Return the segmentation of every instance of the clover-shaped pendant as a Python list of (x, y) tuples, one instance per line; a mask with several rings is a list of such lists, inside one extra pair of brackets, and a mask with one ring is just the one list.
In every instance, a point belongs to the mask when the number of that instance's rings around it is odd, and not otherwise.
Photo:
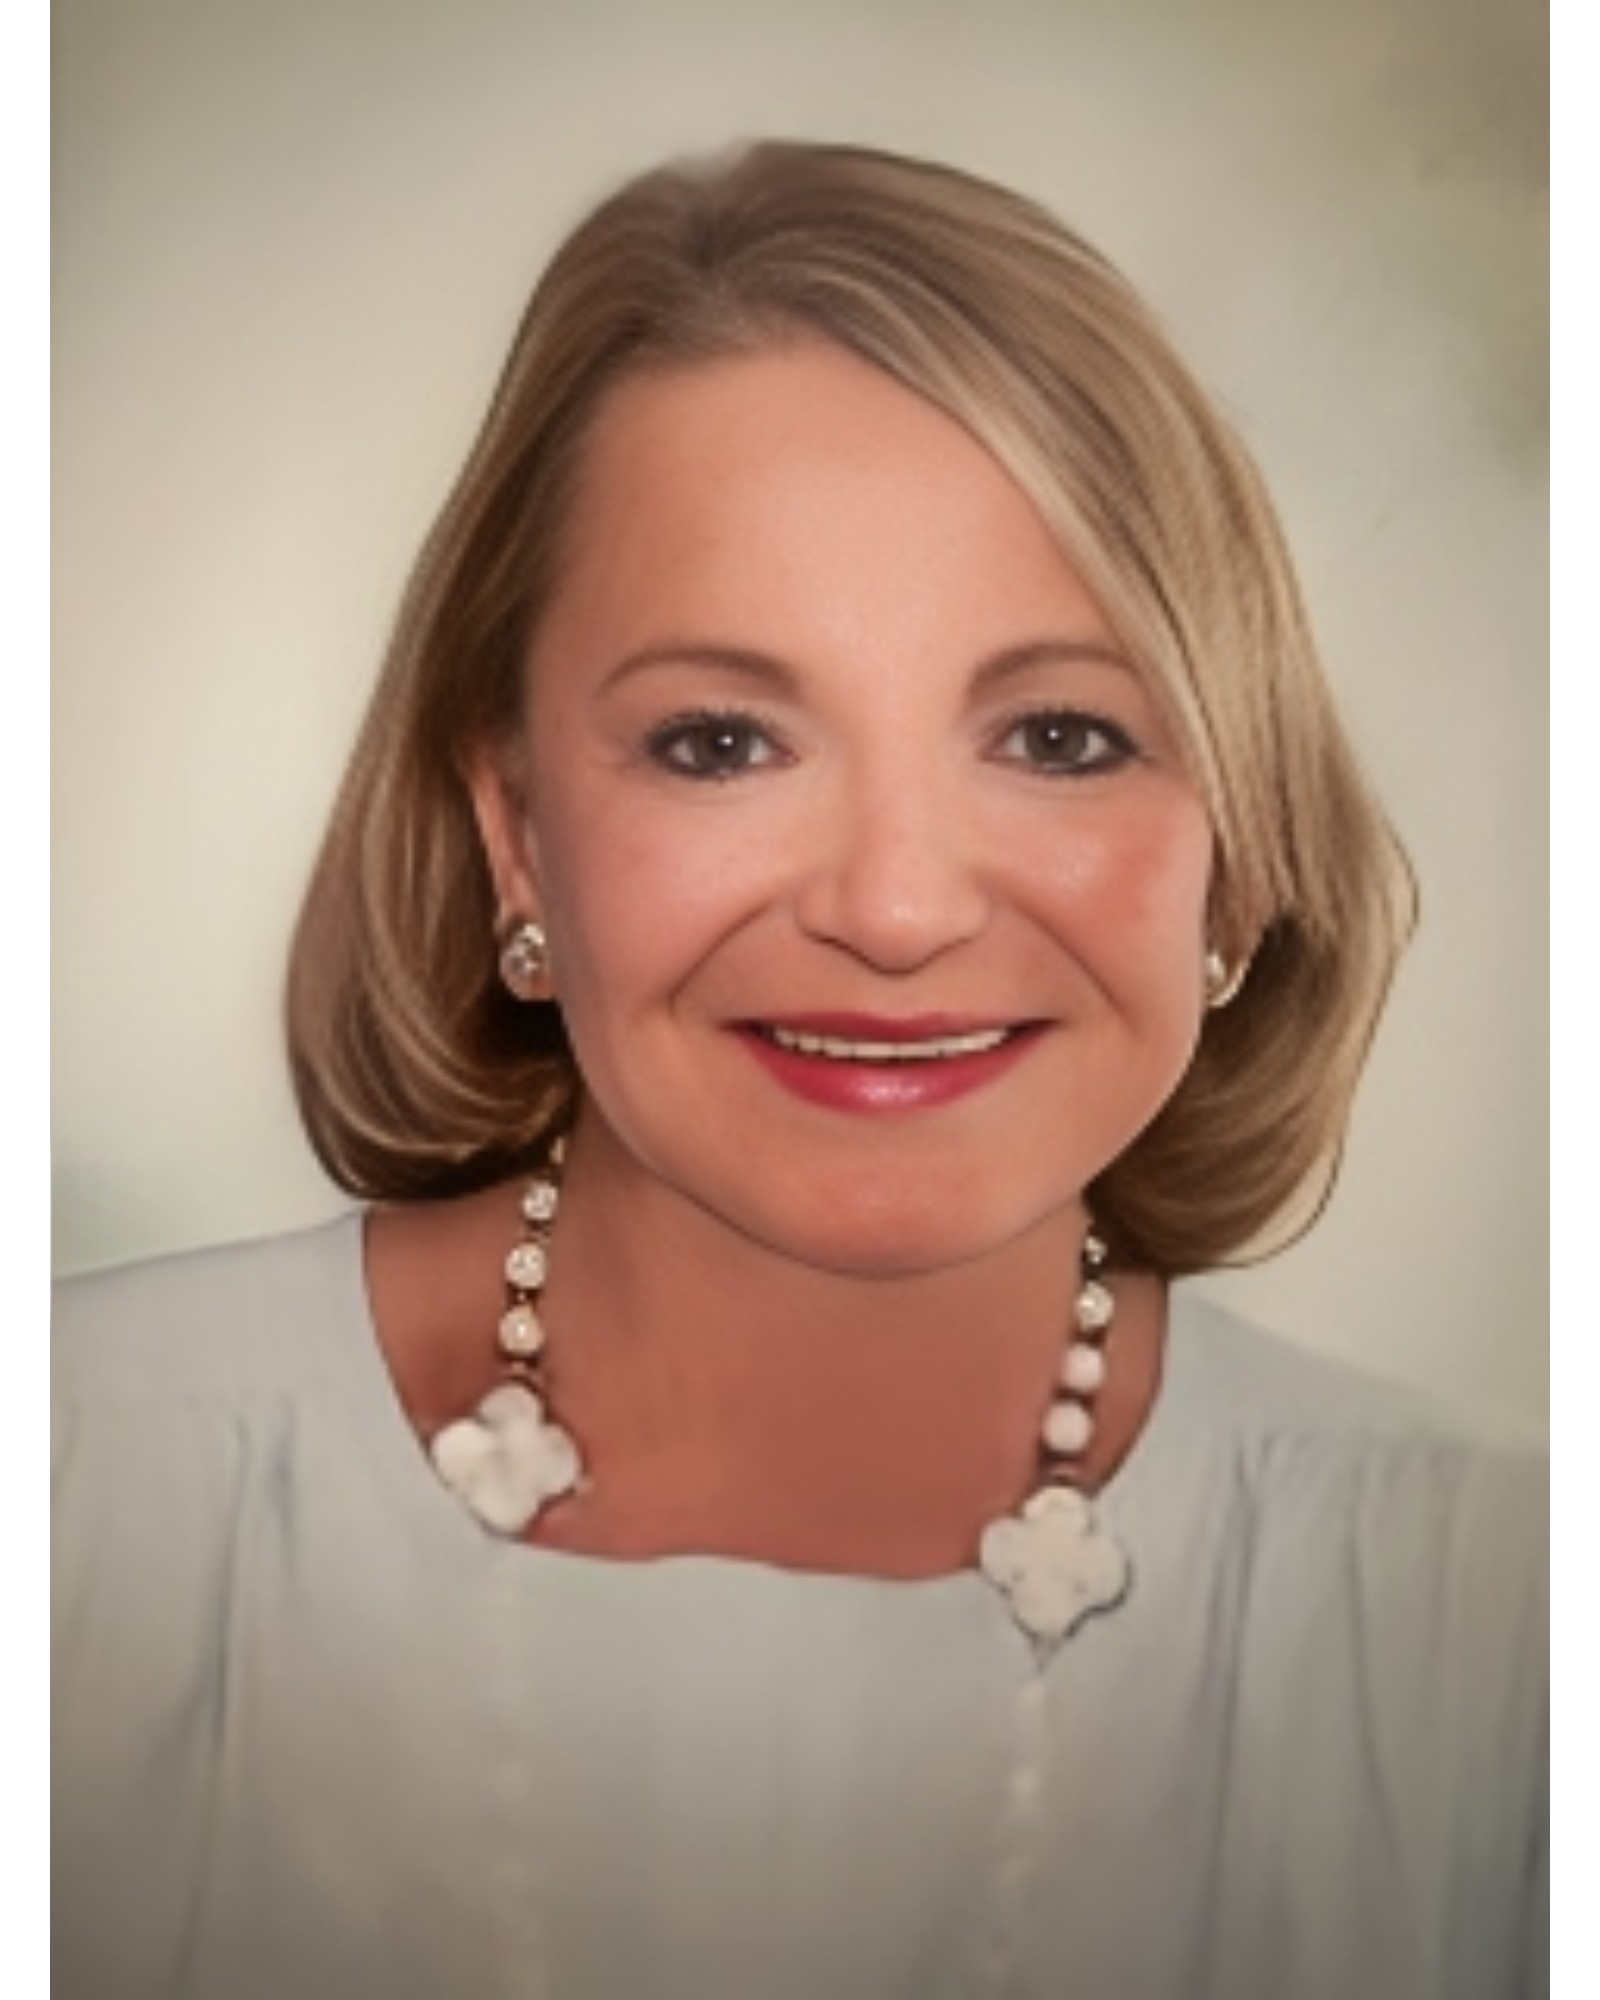
[(981, 1539), (979, 1558), (983, 1573), (1007, 1597), (1016, 1624), (1041, 1648), (1049, 1651), (1066, 1639), (1090, 1614), (1115, 1607), (1126, 1594), (1131, 1569), (1123, 1547), (1098, 1524), (1088, 1498), (1071, 1487), (1049, 1486), (1032, 1495), (1017, 1514), (992, 1523)]
[(576, 1445), (564, 1429), (546, 1420), (543, 1403), (527, 1385), (512, 1381), (499, 1384), (483, 1398), (473, 1416), (445, 1426), (430, 1440), (429, 1455), (442, 1482), (489, 1528), (505, 1536), (519, 1535), (530, 1525), (546, 1502), (573, 1489), (582, 1473)]

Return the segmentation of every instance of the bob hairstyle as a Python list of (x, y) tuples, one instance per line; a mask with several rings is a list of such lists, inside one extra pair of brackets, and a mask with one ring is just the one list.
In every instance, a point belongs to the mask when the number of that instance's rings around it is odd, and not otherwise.
[(562, 538), (588, 427), (620, 379), (819, 336), (863, 357), (958, 420), (1007, 469), (1053, 531), (1170, 715), (1214, 825), (1211, 942), (1248, 975), (1232, 1004), (1207, 1014), (1193, 1062), (1171, 1100), (1088, 1192), (1119, 1262), (1173, 1276), (1237, 1260), (1305, 1227), (1332, 1185), (1357, 1076), (1412, 916), (1411, 878), (1401, 849), (1362, 779), (1325, 687), (1280, 531), (1256, 470), (1126, 282), (1095, 251), (1027, 199), (948, 168), (852, 147), (766, 142), (705, 162), (669, 165), (626, 183), (567, 238), (532, 295), (475, 446), (420, 557), (317, 864), (295, 937), (288, 984), (289, 1045), (296, 1092), (312, 1144), (335, 1181), (359, 1196), (406, 1200), (458, 1195), (537, 1163), (574, 1116), (580, 1084), (556, 1007), (515, 1003), (497, 979), (497, 909), (463, 773), (517, 722), (530, 639), (561, 575)]

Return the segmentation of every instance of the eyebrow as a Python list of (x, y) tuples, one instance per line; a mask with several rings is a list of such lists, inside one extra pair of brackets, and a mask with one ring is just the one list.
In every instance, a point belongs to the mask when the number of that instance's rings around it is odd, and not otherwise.
[(762, 686), (773, 692), (790, 696), (798, 692), (801, 677), (796, 670), (782, 659), (752, 649), (696, 641), (668, 642), (633, 651), (608, 670), (597, 691), (603, 696), (635, 676), (652, 669), (679, 666), (699, 666)]
[(971, 692), (978, 695), (990, 693), (1010, 679), (1039, 666), (1086, 663), (1110, 667), (1135, 676), (1138, 671), (1130, 657), (1113, 644), (1102, 640), (1064, 638), (1039, 639), (1003, 649), (981, 661), (972, 676)]
[[(674, 666), (699, 666), (760, 686), (775, 694), (794, 697), (800, 690), (803, 676), (793, 665), (778, 657), (753, 649), (698, 641), (668, 642), (632, 651), (610, 669), (598, 689), (602, 696), (642, 672)], [(1132, 674), (1138, 672), (1130, 658), (1114, 645), (1098, 640), (1051, 636), (1010, 646), (984, 658), (973, 671), (970, 692), (982, 697), (1011, 679), (1039, 666), (1088, 662)]]

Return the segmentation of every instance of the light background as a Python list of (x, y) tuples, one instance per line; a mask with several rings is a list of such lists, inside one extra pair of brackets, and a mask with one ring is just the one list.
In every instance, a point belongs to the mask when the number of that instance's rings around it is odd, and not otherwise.
[(466, 446), (531, 278), (564, 229), (626, 171), (761, 132), (849, 139), (947, 158), (1038, 195), (1112, 254), (1148, 294), (1259, 455), (1283, 507), (1338, 690), (1420, 869), (1425, 917), (1374, 1058), (1335, 1203), (1312, 1237), (1270, 1265), (1211, 1286), (1293, 1336), (1459, 1396), (1540, 1417), (1546, 1400), (1545, 1193), (1544, 23), (1529, 1), (995, 0), (674, 0), (437, 0), (62, 0), (56, 11), (55, 1242), (62, 1271), (312, 1220), (342, 1208), (301, 1144), (279, 1050), (281, 957), (301, 885), (411, 557)]

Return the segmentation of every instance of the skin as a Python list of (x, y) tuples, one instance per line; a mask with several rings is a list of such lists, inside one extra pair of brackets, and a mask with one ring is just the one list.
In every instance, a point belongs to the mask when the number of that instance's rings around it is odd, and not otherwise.
[[(1211, 828), (1161, 709), (1023, 494), (961, 427), (878, 371), (828, 344), (794, 345), (631, 381), (611, 393), (588, 441), (563, 578), (530, 649), (525, 717), (513, 741), (487, 747), (472, 778), (475, 805), (502, 907), (546, 926), (553, 979), (587, 1086), (544, 1303), (559, 1412), (585, 1445), (595, 1488), (540, 1520), (535, 1540), (628, 1557), (693, 1549), (855, 1573), (916, 1576), (967, 1565), (981, 1526), (1030, 1490), (1037, 1427), (1064, 1341), (1085, 1220), (1081, 1189), (1152, 1117), (1183, 1075), (1199, 1031)], [(488, 1386), (500, 1259), (516, 1232), (513, 1189), (373, 1220), (369, 1263), (380, 1333), (412, 1420), (427, 1432)], [(795, 1091), (763, 1055), (757, 1035), (816, 1016), (869, 1017), (889, 1039), (924, 1037), (930, 1023), (1016, 1035), (1007, 1055), (947, 1101), (900, 1101), (903, 1066), (853, 1069), (844, 1105)], [(1089, 1483), (1105, 1478), (1136, 1440), (1157, 1382), (1165, 1300), (1153, 1280), (1125, 1276)]]

